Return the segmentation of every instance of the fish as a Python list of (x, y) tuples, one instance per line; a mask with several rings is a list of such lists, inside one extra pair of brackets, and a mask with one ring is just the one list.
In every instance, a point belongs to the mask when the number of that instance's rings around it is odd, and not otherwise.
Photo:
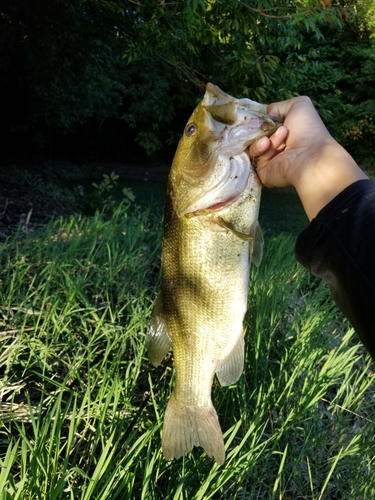
[(154, 302), (148, 333), (148, 357), (153, 366), (158, 366), (172, 347), (175, 376), (175, 384), (165, 411), (162, 435), (162, 448), (164, 457), (169, 460), (181, 457), (198, 445), (221, 466), (225, 460), (225, 448), (218, 416), (210, 398), (215, 374), (222, 387), (234, 384), (242, 374), (244, 365), (244, 334), (243, 321), (247, 308), (250, 264), (260, 265), (263, 249), (263, 238), (258, 219), (261, 190), (261, 184), (249, 158), (248, 147), (258, 138), (271, 135), (281, 124), (281, 119), (267, 114), (267, 106), (245, 98), (237, 99), (227, 94), (212, 83), (208, 83), (202, 100), (192, 113), (177, 147), (168, 178), (162, 247), (162, 274), (161, 289)]

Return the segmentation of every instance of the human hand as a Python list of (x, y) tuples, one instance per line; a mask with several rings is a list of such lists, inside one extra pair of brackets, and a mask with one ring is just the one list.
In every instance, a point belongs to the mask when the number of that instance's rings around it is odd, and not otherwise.
[(319, 211), (341, 191), (357, 180), (368, 178), (345, 149), (335, 141), (329, 133), (308, 97), (299, 97), (288, 100), (271, 104), (268, 107), (268, 113), (275, 116), (280, 116), (284, 118), (284, 126), (280, 127), (270, 138), (263, 137), (250, 146), (250, 157), (256, 159), (258, 176), (263, 184), (268, 187), (279, 187), (294, 186), (303, 204), (305, 210), (310, 220), (316, 216)]

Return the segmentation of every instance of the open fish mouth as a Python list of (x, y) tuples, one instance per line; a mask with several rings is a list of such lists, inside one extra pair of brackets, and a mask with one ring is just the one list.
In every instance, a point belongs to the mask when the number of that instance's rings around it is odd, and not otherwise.
[(282, 122), (274, 120), (270, 115), (258, 116), (250, 119), (249, 121), (233, 127), (229, 129), (228, 133), (227, 142), (233, 145), (238, 144), (243, 150), (250, 146), (255, 140), (266, 135), (272, 134), (280, 125)]
[[(244, 99), (235, 103), (231, 101), (226, 104), (204, 106), (205, 110), (210, 114), (210, 125), (214, 134), (216, 134), (217, 140), (216, 144), (217, 152), (229, 156), (234, 156), (241, 153), (256, 140), (266, 135), (271, 135), (284, 121), (280, 118), (269, 115), (264, 111), (260, 111), (259, 106), (262, 110), (266, 107), (248, 99)], [(225, 114), (224, 109), (227, 105), (231, 111)], [(231, 116), (230, 123), (226, 123), (227, 115)], [(220, 113), (215, 109), (220, 107)]]
[(191, 213), (196, 214), (203, 211), (212, 211), (220, 209), (234, 202), (239, 198), (246, 188), (250, 174), (251, 165), (249, 155), (244, 151), (236, 156), (230, 157), (223, 155), (218, 155), (215, 166), (215, 174), (208, 177), (205, 182), (201, 184), (199, 191), (195, 189), (194, 198), (190, 200), (186, 197), (185, 201), (186, 205), (177, 215), (182, 216)]
[[(185, 130), (184, 144), (186, 152), (182, 162), (184, 167), (174, 174), (173, 183), (173, 202), (175, 211), (178, 217), (210, 210), (217, 210), (236, 201), (246, 189), (252, 168), (247, 149), (254, 141), (266, 135), (270, 135), (283, 123), (282, 119), (267, 114), (267, 106), (248, 99), (237, 99), (225, 93), (212, 84), (208, 84), (204, 98), (194, 112)], [(187, 144), (190, 139), (191, 147)]]

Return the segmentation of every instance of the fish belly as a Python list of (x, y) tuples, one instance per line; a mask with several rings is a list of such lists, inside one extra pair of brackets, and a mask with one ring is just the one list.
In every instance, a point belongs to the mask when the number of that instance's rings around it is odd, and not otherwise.
[[(223, 439), (217, 415), (211, 400), (211, 390), (215, 372), (223, 386), (236, 383), (243, 370), (243, 319), (246, 312), (249, 277), (249, 242), (240, 239), (227, 230), (220, 228), (207, 229), (211, 221), (202, 218), (178, 218), (173, 216), (166, 226), (163, 247), (163, 263), (162, 300), (168, 330), (172, 338), (176, 378), (175, 387), (166, 411), (163, 432), (163, 450), (166, 458), (177, 458), (196, 446), (202, 446), (209, 456), (213, 456), (218, 463), (223, 463), (225, 456)], [(251, 225), (247, 210), (246, 223), (241, 226), (241, 232), (250, 233)], [(224, 211), (222, 216), (233, 221), (233, 215)], [(241, 209), (246, 211), (247, 204), (243, 201)]]

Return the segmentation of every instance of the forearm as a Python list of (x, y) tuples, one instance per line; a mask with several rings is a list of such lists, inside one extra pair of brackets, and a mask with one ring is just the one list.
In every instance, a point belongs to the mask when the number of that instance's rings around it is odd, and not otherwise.
[(370, 354), (375, 360), (375, 326), (374, 322), (375, 296), (375, 181), (363, 180), (350, 185), (320, 211), (307, 229), (301, 233), (297, 241), (295, 250), (297, 259), (311, 272), (315, 275), (326, 280), (334, 300), (353, 326)]
[(370, 181), (353, 159), (331, 136), (314, 108), (310, 99), (304, 96), (268, 105), (268, 114), (284, 117), (284, 124), (269, 138), (263, 137), (250, 146), (250, 156), (256, 160), (258, 175), (262, 183), (268, 187), (279, 187), (294, 186), (299, 196), (310, 221), (310, 226), (299, 236), (296, 246), (296, 258), (315, 275), (326, 280), (335, 301), (352, 324), (375, 361), (375, 327), (373, 318), (375, 307), (375, 181)]

